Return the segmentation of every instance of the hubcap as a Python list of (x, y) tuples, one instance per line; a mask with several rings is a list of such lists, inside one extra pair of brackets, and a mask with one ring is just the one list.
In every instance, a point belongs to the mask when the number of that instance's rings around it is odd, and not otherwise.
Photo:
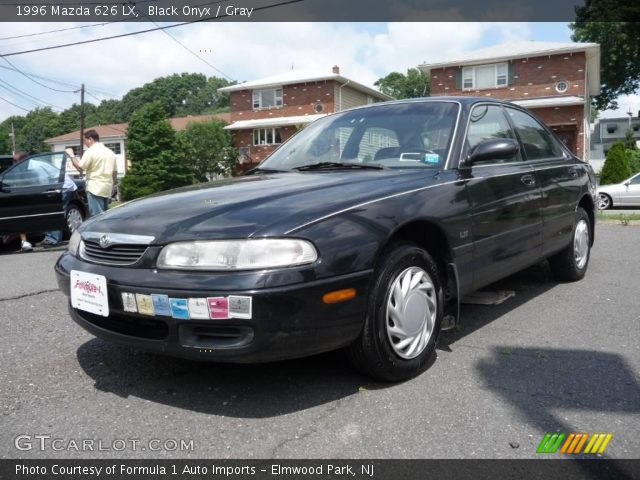
[(387, 335), (394, 352), (403, 359), (411, 359), (416, 357), (424, 351), (433, 332), (437, 313), (437, 296), (430, 276), (422, 269), (418, 267), (409, 267), (399, 274), (393, 282), (388, 296), (386, 322)]
[(83, 221), (82, 215), (78, 209), (73, 208), (69, 210), (67, 217), (67, 223), (70, 231), (73, 232), (80, 226)]
[(576, 265), (579, 269), (583, 269), (587, 262), (589, 250), (589, 231), (587, 223), (584, 219), (581, 219), (576, 226), (574, 237), (574, 254)]
[(608, 196), (604, 194), (599, 194), (598, 208), (602, 210), (609, 208), (610, 204), (610, 200)]

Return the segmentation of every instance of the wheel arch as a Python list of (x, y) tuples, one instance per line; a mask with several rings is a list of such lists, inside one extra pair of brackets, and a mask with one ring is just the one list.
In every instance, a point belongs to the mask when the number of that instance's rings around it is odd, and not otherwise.
[(594, 245), (595, 235), (595, 212), (596, 206), (591, 195), (585, 193), (577, 206), (583, 208), (586, 212), (589, 218), (590, 228), (590, 243), (592, 247)]

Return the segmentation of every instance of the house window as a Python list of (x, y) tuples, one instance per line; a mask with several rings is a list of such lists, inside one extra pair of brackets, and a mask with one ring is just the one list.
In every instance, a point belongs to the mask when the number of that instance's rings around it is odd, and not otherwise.
[(119, 143), (106, 143), (103, 145), (108, 148), (114, 152), (114, 154), (121, 154), (121, 144)]
[(253, 129), (253, 144), (257, 146), (258, 145), (270, 145), (279, 144), (282, 142), (281, 137), (280, 128), (263, 128), (259, 129)]
[(253, 108), (256, 109), (276, 107), (283, 107), (283, 92), (282, 88), (271, 89), (255, 90), (252, 92), (253, 96)]
[(494, 88), (508, 85), (508, 63), (493, 64), (469, 67), (464, 67), (462, 73), (462, 89), (473, 89)]

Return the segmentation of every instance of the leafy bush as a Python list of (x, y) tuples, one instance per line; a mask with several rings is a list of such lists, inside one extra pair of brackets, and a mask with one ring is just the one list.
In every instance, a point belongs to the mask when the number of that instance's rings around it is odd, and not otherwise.
[(637, 150), (627, 150), (627, 153), (629, 157), (629, 164), (631, 169), (631, 173), (633, 174), (639, 172), (640, 172), (640, 150), (636, 149)]
[(616, 142), (607, 153), (606, 160), (602, 169), (600, 179), (600, 185), (619, 183), (631, 176), (631, 170), (627, 153), (624, 144), (621, 142)]
[(237, 152), (233, 145), (232, 135), (224, 127), (225, 123), (218, 120), (212, 120), (205, 122), (193, 122), (188, 124), (186, 128), (177, 135), (180, 154), (191, 168), (197, 181), (205, 182), (212, 179), (218, 175), (231, 175), (237, 159)]
[(129, 124), (126, 146), (128, 158), (131, 162), (132, 168), (122, 180), (120, 184), (121, 198), (126, 201), (170, 189), (192, 184), (193, 180), (192, 170), (178, 153), (176, 133), (167, 119), (167, 115), (159, 102), (152, 102), (134, 113)]

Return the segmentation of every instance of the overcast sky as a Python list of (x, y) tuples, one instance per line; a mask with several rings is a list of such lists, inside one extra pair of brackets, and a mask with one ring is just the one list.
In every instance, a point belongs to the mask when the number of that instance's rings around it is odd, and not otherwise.
[[(84, 45), (6, 57), (10, 62), (23, 71), (44, 77), (35, 80), (58, 90), (73, 90), (84, 82), (89, 93), (86, 100), (98, 104), (98, 99), (119, 98), (129, 90), (149, 82), (158, 77), (183, 72), (197, 72), (212, 76), (227, 76), (232, 80), (243, 81), (280, 74), (289, 69), (309, 69), (330, 72), (333, 65), (339, 65), (343, 75), (369, 85), (392, 71), (404, 71), (421, 63), (442, 60), (457, 54), (511, 40), (570, 41), (571, 30), (562, 23), (217, 23), (210, 22), (188, 25), (167, 30), (180, 42), (203, 57), (213, 68), (189, 53), (186, 49), (164, 32), (160, 31)], [(136, 31), (154, 27), (152, 23), (117, 23), (102, 25), (63, 23), (2, 23), (0, 38), (0, 54), (20, 51)], [(57, 112), (79, 102), (79, 94), (57, 92), (40, 85), (16, 72), (0, 68), (0, 122), (13, 114), (23, 114), (39, 105), (51, 104)], [(640, 96), (621, 98), (619, 112), (606, 112), (605, 116), (623, 116), (629, 108), (636, 116), (640, 106)], [(85, 28), (12, 39), (7, 37), (45, 32), (79, 26)], [(0, 67), (9, 67), (5, 59), (0, 58)], [(51, 78), (64, 83), (52, 83)]]

